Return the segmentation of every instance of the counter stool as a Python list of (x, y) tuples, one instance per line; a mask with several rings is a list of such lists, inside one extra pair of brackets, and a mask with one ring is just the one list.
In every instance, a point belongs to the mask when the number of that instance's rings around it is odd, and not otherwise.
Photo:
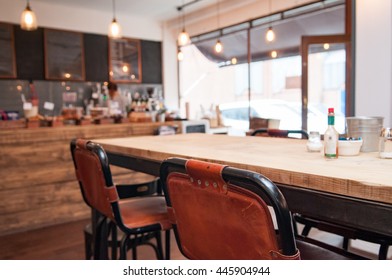
[[(127, 254), (128, 249), (133, 249), (133, 258), (136, 258), (136, 249), (138, 245), (145, 244), (153, 237), (156, 241), (155, 247), (158, 259), (170, 258), (170, 231), (171, 227), (168, 218), (164, 197), (158, 194), (152, 194), (155, 189), (150, 189), (138, 186), (122, 186), (113, 184), (111, 172), (107, 156), (103, 148), (99, 145), (89, 141), (81, 139), (74, 139), (71, 143), (71, 151), (77, 177), (80, 186), (81, 192), (86, 204), (90, 206), (93, 212), (91, 240), (87, 235), (87, 242), (92, 242), (94, 259), (98, 259), (107, 258), (107, 249), (110, 244), (112, 247), (112, 253), (117, 250), (118, 241), (117, 234), (117, 227), (123, 235), (120, 242), (120, 259), (125, 259)], [(161, 231), (164, 231), (166, 235), (165, 252), (163, 251), (161, 237)], [(91, 254), (91, 250), (88, 249), (86, 244), (86, 257)], [(108, 240), (109, 235), (111, 239)]]
[[(286, 260), (309, 259), (360, 259), (361, 257), (341, 251), (330, 250), (319, 246), (306, 237), (296, 241), (293, 230), (292, 217), (284, 197), (275, 184), (261, 174), (245, 170), (192, 159), (171, 158), (162, 162), (160, 170), (160, 177), (167, 204), (169, 217), (172, 224), (178, 246), (183, 255), (190, 259), (269, 259)], [(274, 226), (271, 212), (268, 206), (273, 208), (277, 223), (277, 231)]]

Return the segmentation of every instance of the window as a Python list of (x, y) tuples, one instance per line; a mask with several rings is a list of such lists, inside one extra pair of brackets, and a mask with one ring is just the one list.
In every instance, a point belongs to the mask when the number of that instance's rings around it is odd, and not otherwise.
[[(301, 82), (302, 68), (302, 60), (300, 50), (302, 36), (337, 34), (345, 34), (345, 1), (326, 1), (323, 5), (315, 3), (261, 19), (254, 20), (248, 25), (243, 24), (237, 28), (226, 28), (221, 32), (213, 32), (192, 38), (193, 45), (182, 48), (185, 58), (180, 64), (180, 98), (183, 109), (188, 102), (192, 105), (190, 118), (198, 118), (215, 113), (214, 107), (219, 104), (224, 124), (235, 128), (235, 133), (244, 134), (249, 128), (249, 116), (253, 116), (280, 120), (280, 129), (300, 129), (305, 126), (302, 122), (302, 105), (308, 97), (303, 95)], [(309, 63), (313, 72), (323, 74), (312, 80), (317, 86), (318, 93), (309, 92), (309, 101), (316, 100), (314, 104), (306, 104), (308, 112), (306, 123), (308, 131), (315, 130), (324, 133), (324, 126), (327, 122), (327, 106), (336, 106), (341, 117), (344, 131), (345, 103), (343, 101), (346, 59), (344, 47), (331, 45), (331, 49), (327, 51), (319, 46), (311, 51)], [(264, 37), (271, 20), (277, 37), (273, 43), (266, 43)], [(222, 41), (224, 48), (222, 53), (216, 54), (213, 47), (218, 37)], [(248, 63), (248, 41), (250, 41), (250, 60)], [(322, 63), (312, 58), (323, 57)], [(229, 29), (235, 32), (224, 32)], [(277, 56), (272, 56), (273, 50)]]

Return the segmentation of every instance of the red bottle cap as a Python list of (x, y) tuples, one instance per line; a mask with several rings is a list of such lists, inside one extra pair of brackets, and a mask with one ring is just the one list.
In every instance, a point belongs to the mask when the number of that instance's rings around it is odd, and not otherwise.
[(334, 113), (334, 108), (328, 108), (328, 113)]

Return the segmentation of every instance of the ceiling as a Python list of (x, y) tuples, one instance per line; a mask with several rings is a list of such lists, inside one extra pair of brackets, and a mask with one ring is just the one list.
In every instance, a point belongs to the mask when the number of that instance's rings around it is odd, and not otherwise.
[[(217, 0), (199, 0), (197, 1), (191, 0), (120, 0), (115, 0), (116, 11), (116, 15), (142, 16), (142, 17), (155, 19), (160, 21), (172, 19), (179, 16), (179, 12), (177, 11), (177, 7), (187, 3), (196, 2), (183, 9), (186, 13), (195, 11), (217, 3)], [(90, 9), (94, 9), (102, 11), (108, 11), (112, 12), (112, 0), (35, 0), (31, 1), (32, 8), (35, 2), (49, 3), (78, 8)], [(227, 0), (219, 0), (222, 2)]]

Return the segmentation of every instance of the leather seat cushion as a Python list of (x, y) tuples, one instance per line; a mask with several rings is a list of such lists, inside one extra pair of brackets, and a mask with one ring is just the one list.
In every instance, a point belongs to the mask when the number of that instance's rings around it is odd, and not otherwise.
[(171, 228), (167, 212), (165, 198), (160, 196), (152, 196), (150, 197), (134, 198), (122, 200), (119, 201), (119, 205), (124, 225), (130, 228), (137, 228), (147, 226), (154, 224), (160, 224), (163, 230)]

